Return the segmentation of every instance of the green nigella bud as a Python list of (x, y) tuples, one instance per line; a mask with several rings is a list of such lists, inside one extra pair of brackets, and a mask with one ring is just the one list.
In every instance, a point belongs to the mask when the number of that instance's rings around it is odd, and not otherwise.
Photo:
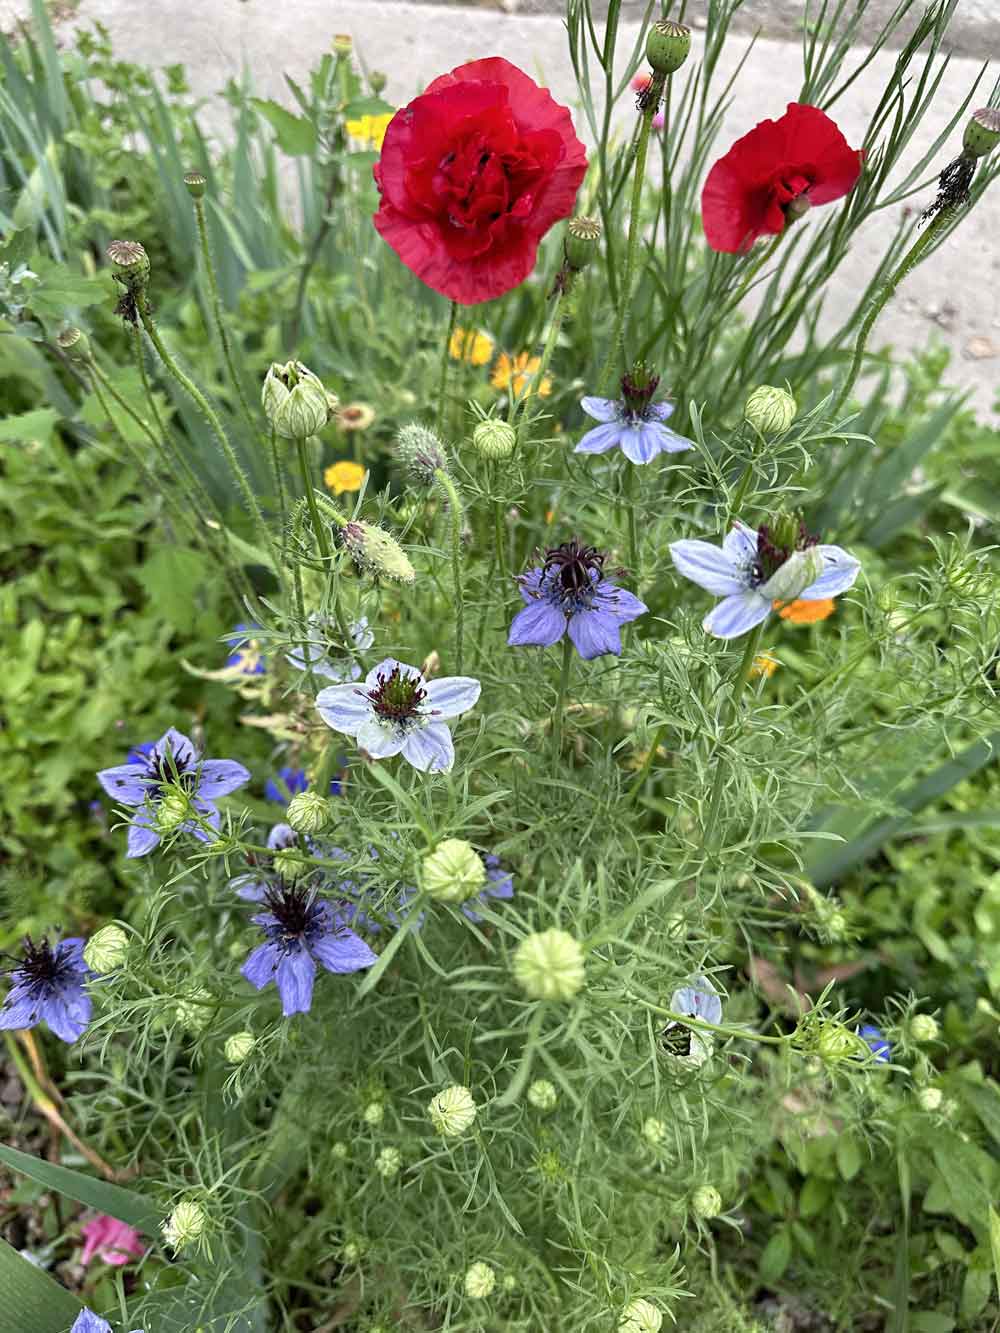
[(797, 413), (797, 404), (793, 396), (785, 390), (767, 385), (762, 385), (752, 391), (747, 399), (744, 411), (745, 420), (763, 435), (779, 435), (788, 430)]
[(513, 455), (517, 444), (517, 430), (506, 422), (493, 418), (488, 418), (479, 422), (473, 430), (472, 439), (473, 446), (483, 458), (496, 460), (509, 458)]
[(402, 1159), (400, 1150), (393, 1146), (387, 1146), (381, 1150), (375, 1162), (376, 1171), (386, 1180), (393, 1179), (401, 1167)]
[(88, 941), (83, 950), (83, 961), (90, 970), (99, 975), (110, 973), (122, 965), (126, 959), (129, 943), (129, 936), (119, 925), (109, 924), (98, 930)]
[(824, 1061), (835, 1064), (848, 1059), (869, 1055), (869, 1049), (863, 1039), (845, 1025), (832, 1020), (821, 1022), (815, 1045), (816, 1051)]
[(174, 831), (191, 816), (190, 799), (185, 791), (177, 787), (168, 787), (156, 806), (155, 821), (157, 831), (163, 835)]
[(1000, 142), (1000, 108), (987, 107), (976, 111), (967, 124), (963, 139), (963, 149), (966, 154), (976, 158), (988, 155)]
[(681, 67), (689, 55), (691, 44), (691, 33), (689, 28), (672, 20), (659, 20), (653, 24), (647, 36), (646, 51), (647, 61), (658, 74), (670, 75)]
[(697, 1217), (707, 1220), (717, 1217), (722, 1211), (722, 1198), (718, 1190), (713, 1185), (702, 1185), (695, 1190), (691, 1199), (692, 1210)]
[(467, 1132), (476, 1121), (477, 1107), (471, 1091), (467, 1087), (460, 1085), (452, 1085), (436, 1095), (427, 1106), (428, 1114), (438, 1133), (446, 1137), (457, 1137)]
[(374, 70), (369, 73), (369, 85), (374, 95), (379, 96), (384, 90), (387, 83), (387, 78), (386, 74), (380, 71)]
[(56, 344), (72, 361), (87, 362), (90, 358), (90, 348), (89, 341), (84, 333), (76, 326), (67, 326), (56, 336)]
[(255, 1039), (251, 1032), (245, 1030), (231, 1035), (225, 1042), (224, 1055), (227, 1062), (234, 1065), (243, 1064), (249, 1056), (255, 1044)]
[(145, 285), (150, 273), (150, 261), (143, 245), (139, 242), (126, 240), (112, 240), (106, 249), (107, 256), (112, 265), (115, 276), (131, 290), (142, 289)]
[(943, 1101), (943, 1094), (941, 1089), (933, 1086), (928, 1086), (920, 1089), (917, 1094), (918, 1103), (923, 1110), (934, 1113), (940, 1109)]
[(337, 538), (348, 550), (358, 567), (373, 576), (411, 585), (415, 579), (415, 570), (401, 547), (389, 533), (380, 528), (359, 520), (350, 520), (338, 529)]
[(466, 1272), (464, 1279), (464, 1288), (466, 1295), (472, 1299), (486, 1299), (494, 1290), (496, 1283), (496, 1275), (494, 1269), (489, 1265), (481, 1261), (472, 1264)]
[(659, 1333), (662, 1327), (663, 1315), (657, 1307), (644, 1298), (638, 1298), (631, 1301), (622, 1311), (618, 1326), (619, 1333)]
[(919, 1043), (936, 1041), (940, 1034), (940, 1028), (938, 1022), (933, 1016), (925, 1014), (916, 1014), (912, 1019), (909, 1026), (911, 1038)]
[(214, 996), (204, 987), (198, 986), (191, 989), (176, 1005), (175, 1015), (180, 1026), (193, 1035), (197, 1035), (205, 1029), (213, 1016), (215, 1007)]
[(654, 1147), (659, 1148), (665, 1145), (669, 1136), (669, 1129), (667, 1124), (662, 1118), (651, 1116), (644, 1121), (642, 1133), (647, 1142)]
[(305, 873), (309, 868), (308, 864), (296, 849), (285, 849), (274, 853), (273, 864), (276, 873), (283, 879), (287, 881), (293, 881)]
[(480, 891), (486, 881), (486, 870), (482, 859), (469, 842), (458, 839), (446, 839), (422, 860), (422, 885), (432, 898), (442, 902), (457, 903), (463, 902)]
[(162, 1227), (162, 1234), (167, 1244), (176, 1251), (182, 1250), (201, 1239), (205, 1231), (207, 1219), (203, 1207), (193, 1200), (181, 1200), (172, 1210), (167, 1220)]
[(409, 478), (417, 484), (426, 487), (434, 486), (437, 472), (449, 473), (449, 462), (445, 446), (433, 431), (416, 423), (404, 425), (398, 432), (394, 442), (395, 455), (406, 470)]
[(316, 434), (326, 426), (330, 411), (326, 390), (318, 377), (300, 362), (290, 361), (284, 364), (273, 363), (268, 371), (262, 390), (261, 400), (264, 411), (277, 435), (284, 439), (301, 440)]
[(794, 551), (761, 587), (762, 594), (773, 601), (794, 601), (812, 584), (818, 579), (824, 568), (824, 558), (817, 546), (811, 546), (804, 550)]
[(204, 195), (206, 190), (207, 180), (203, 173), (197, 171), (192, 171), (184, 174), (183, 181), (189, 193), (193, 199), (201, 199)]
[(526, 1094), (528, 1102), (537, 1109), (544, 1112), (548, 1112), (555, 1108), (558, 1098), (557, 1090), (549, 1080), (540, 1079), (530, 1083)]
[(566, 931), (554, 928), (543, 932), (531, 934), (521, 941), (514, 955), (513, 970), (515, 978), (532, 999), (565, 1000), (572, 998), (581, 988), (585, 980), (584, 957), (580, 944)]
[(286, 821), (295, 832), (306, 834), (314, 834), (320, 832), (332, 821), (332, 807), (330, 801), (318, 792), (307, 790), (292, 797), (286, 809)]
[(574, 271), (581, 271), (586, 268), (597, 252), (602, 235), (601, 223), (593, 217), (578, 216), (569, 219), (564, 238), (564, 252), (567, 265)]

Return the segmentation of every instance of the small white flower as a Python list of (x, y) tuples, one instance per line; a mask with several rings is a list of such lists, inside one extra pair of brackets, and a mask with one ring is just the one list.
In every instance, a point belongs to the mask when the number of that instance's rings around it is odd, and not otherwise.
[(418, 669), (388, 657), (369, 672), (362, 685), (341, 684), (325, 688), (317, 695), (317, 708), (328, 727), (355, 738), (358, 746), (375, 760), (400, 754), (420, 772), (449, 772), (454, 762), (454, 745), (445, 719), (457, 717), (474, 707), (482, 691), (479, 681), (465, 676), (428, 681)]

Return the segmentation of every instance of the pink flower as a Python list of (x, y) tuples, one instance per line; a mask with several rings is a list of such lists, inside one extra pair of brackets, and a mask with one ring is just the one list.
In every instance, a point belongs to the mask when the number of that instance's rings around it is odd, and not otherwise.
[(648, 72), (640, 72), (635, 75), (631, 81), (631, 88), (637, 93), (642, 93), (649, 87), (652, 81), (652, 75)]
[(96, 1255), (105, 1263), (115, 1266), (124, 1266), (132, 1258), (140, 1258), (145, 1251), (138, 1232), (132, 1227), (107, 1215), (97, 1215), (89, 1220), (82, 1228), (84, 1244), (81, 1260), (84, 1265), (88, 1265)]
[(663, 110), (659, 110), (654, 115), (651, 123), (654, 130), (660, 130), (664, 128), (665, 124), (665, 114)]

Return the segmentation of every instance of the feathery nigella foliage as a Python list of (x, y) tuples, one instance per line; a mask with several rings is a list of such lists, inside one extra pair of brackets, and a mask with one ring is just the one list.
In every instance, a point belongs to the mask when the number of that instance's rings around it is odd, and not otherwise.
[[(568, 0), (565, 18), (576, 91), (551, 90), (492, 49), (418, 88), (344, 33), (284, 106), (231, 87), (235, 135), (206, 136), (186, 96), (114, 61), (103, 35), (82, 35), (71, 66), (46, 36), (25, 34), (0, 74), (0, 163), (12, 225), (0, 255), (6, 505), (15, 560), (4, 624), (18, 629), (4, 684), (4, 906), (0, 1031), (24, 1096), (27, 1155), (10, 1158), (48, 1192), (69, 1181), (87, 1213), (29, 1211), (31, 1258), (6, 1260), (75, 1333), (182, 1327), (275, 1333), (307, 1328), (712, 1332), (781, 1325), (985, 1327), (1000, 1316), (989, 1274), (1000, 1090), (988, 1057), (1000, 996), (992, 958), (1000, 594), (997, 442), (934, 385), (941, 363), (923, 353), (901, 394), (879, 320), (935, 266), (986, 264), (982, 202), (1000, 168), (1000, 87), (959, 96), (940, 77), (955, 0), (901, 0), (866, 50), (870, 5), (828, 0), (749, 106), (740, 100), (738, 0), (713, 0), (703, 32), (667, 16), (630, 28), (617, 6)], [(33, 1105), (85, 1162), (31, 1163)], [(67, 271), (117, 216), (100, 275)], [(857, 1216), (875, 1218), (858, 1262)], [(82, 1313), (53, 1277), (78, 1284)]]

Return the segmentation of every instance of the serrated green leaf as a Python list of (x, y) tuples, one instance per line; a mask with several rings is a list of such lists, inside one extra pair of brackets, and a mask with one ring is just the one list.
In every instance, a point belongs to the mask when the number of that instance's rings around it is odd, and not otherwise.
[(20, 1255), (4, 1240), (0, 1238), (0, 1333), (65, 1333), (82, 1309), (81, 1303), (42, 1269)]
[(164, 1216), (163, 1211), (140, 1194), (62, 1166), (47, 1162), (34, 1156), (9, 1147), (0, 1146), (0, 1161), (43, 1185), (98, 1211), (118, 1219), (149, 1235), (158, 1234)]

